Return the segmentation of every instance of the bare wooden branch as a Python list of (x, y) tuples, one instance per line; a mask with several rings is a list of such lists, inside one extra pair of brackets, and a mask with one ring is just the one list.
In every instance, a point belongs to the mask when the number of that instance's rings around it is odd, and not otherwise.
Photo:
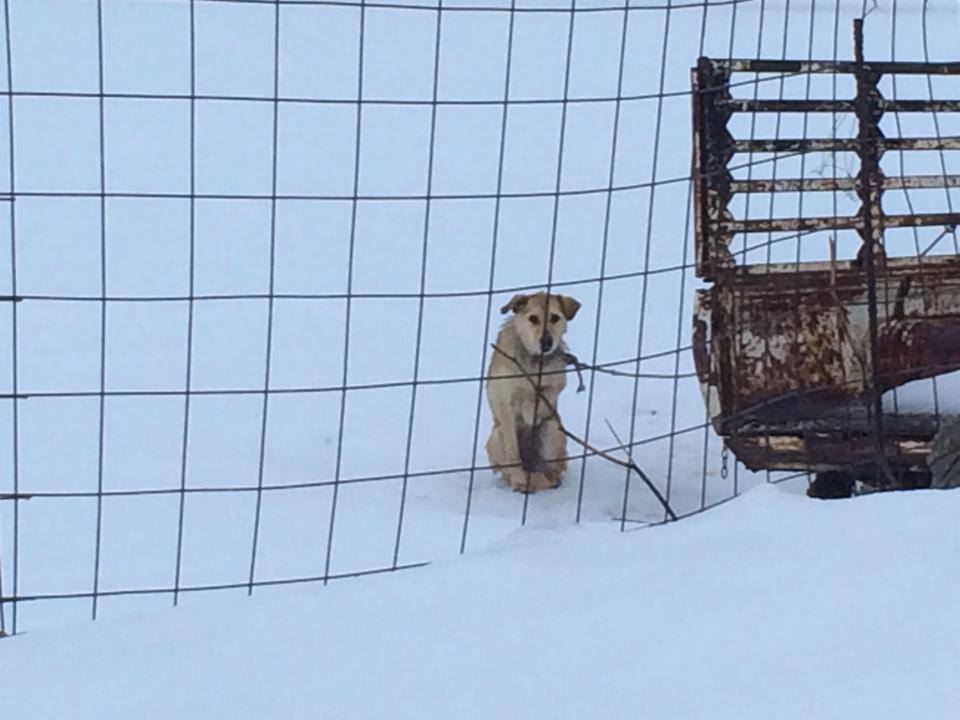
[[(621, 450), (626, 454), (629, 460), (631, 469), (638, 473), (666, 510), (672, 519), (676, 519), (666, 499), (661, 495), (659, 491), (645, 475), (635, 463), (633, 459), (632, 452), (628, 445), (622, 440), (609, 420), (605, 418), (605, 422), (609, 430), (616, 440), (619, 445)], [(624, 507), (624, 519), (626, 515), (626, 510)]]
[(671, 520), (678, 520), (676, 515), (669, 504), (650, 479), (632, 459), (625, 461), (595, 447), (566, 429), (555, 407), (544, 394), (536, 382), (523, 367), (518, 360), (495, 344), (492, 344), (492, 349), (514, 364), (532, 385), (540, 400), (547, 408), (550, 414), (557, 422), (559, 428), (564, 435), (588, 451), (615, 464), (633, 471), (642, 479), (663, 507)]

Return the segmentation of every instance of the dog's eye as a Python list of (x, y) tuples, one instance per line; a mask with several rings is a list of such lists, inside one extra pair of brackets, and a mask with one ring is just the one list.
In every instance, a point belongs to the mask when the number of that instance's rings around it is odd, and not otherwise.
[(556, 314), (552, 314), (550, 317), (550, 321), (551, 323), (555, 323), (559, 322), (560, 318), (560, 316)]
[(536, 325), (540, 323), (540, 319), (536, 316), (530, 316), (529, 319), (532, 324)]

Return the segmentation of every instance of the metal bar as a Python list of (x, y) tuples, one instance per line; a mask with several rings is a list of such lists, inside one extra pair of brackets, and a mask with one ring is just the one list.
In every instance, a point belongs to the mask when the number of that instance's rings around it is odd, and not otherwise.
[(877, 383), (879, 313), (876, 268), (878, 251), (883, 252), (884, 217), (881, 202), (882, 189), (877, 182), (882, 175), (879, 163), (878, 140), (882, 137), (878, 125), (882, 112), (878, 107), (882, 101), (877, 86), (880, 74), (868, 72), (864, 67), (863, 44), (863, 20), (859, 18), (853, 21), (856, 88), (856, 113), (858, 129), (860, 168), (858, 194), (861, 200), (859, 232), (863, 243), (858, 259), (862, 259), (867, 281), (869, 347), (870, 369), (864, 368), (865, 400), (872, 421), (877, 454), (884, 459), (886, 451), (882, 396)]
[(897, 228), (912, 227), (947, 226), (952, 226), (960, 224), (960, 212), (948, 213), (938, 213), (894, 215), (878, 215), (882, 220), (883, 227), (893, 227)]
[[(731, 233), (749, 233), (791, 231), (807, 231), (833, 229), (859, 229), (863, 227), (863, 216), (825, 217), (756, 219), (722, 221), (712, 224), (714, 228)], [(909, 215), (897, 215), (883, 216), (883, 226), (896, 228), (913, 227), (946, 226), (960, 225), (960, 212), (956, 213), (940, 213)]]
[[(849, 61), (768, 60), (762, 59), (710, 59), (709, 61), (715, 68), (735, 72), (804, 73), (823, 73), (852, 74), (856, 71), (857, 63)], [(861, 66), (865, 72), (883, 74), (960, 75), (960, 62), (935, 63), (913, 62), (865, 62)]]
[(722, 72), (714, 71), (705, 59), (701, 59), (693, 74), (693, 115), (694, 141), (692, 170), (694, 179), (697, 275), (708, 280), (717, 268), (732, 264), (728, 248), (730, 237), (717, 229), (716, 222), (730, 218), (729, 207), (730, 198), (729, 183), (733, 180), (728, 165), (734, 154), (733, 139), (726, 125), (731, 112), (717, 106), (717, 102), (729, 98), (729, 76)]
[[(856, 152), (862, 142), (855, 138), (781, 138), (779, 139), (750, 139), (734, 141), (734, 147), (739, 153), (754, 152), (828, 152), (841, 151)], [(960, 137), (875, 138), (874, 146), (886, 150), (960, 150)]]
[(837, 191), (851, 190), (855, 188), (855, 178), (819, 178), (763, 179), (735, 180), (730, 185), (731, 193), (759, 193)]
[[(771, 112), (814, 113), (820, 112), (827, 113), (856, 113), (856, 104), (854, 100), (810, 99), (749, 99), (731, 98), (717, 101), (717, 105), (724, 107), (734, 112), (762, 113)], [(879, 102), (879, 109), (885, 112), (907, 112), (911, 113), (940, 112), (960, 112), (960, 100), (908, 100), (883, 100)]]
[[(730, 183), (730, 189), (732, 193), (806, 192), (829, 191), (849, 191), (857, 189), (857, 179), (844, 177), (840, 178), (769, 179), (736, 180)], [(903, 176), (882, 178), (881, 184), (884, 189), (935, 189), (960, 187), (960, 175), (922, 175), (918, 176)]]
[(704, 97), (701, 93), (706, 80), (704, 76), (708, 61), (702, 57), (695, 68), (691, 71), (692, 97), (692, 122), (693, 130), (692, 175), (694, 179), (694, 220), (696, 237), (695, 252), (697, 275), (701, 277), (709, 275), (711, 241), (710, 222), (707, 207), (707, 180), (708, 152), (705, 140)]

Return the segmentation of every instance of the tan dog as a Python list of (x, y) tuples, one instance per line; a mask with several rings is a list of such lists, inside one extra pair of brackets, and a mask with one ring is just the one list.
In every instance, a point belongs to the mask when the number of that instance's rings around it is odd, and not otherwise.
[[(493, 418), (493, 428), (485, 446), (491, 467), (502, 474), (505, 482), (516, 491), (528, 492), (557, 487), (566, 468), (566, 439), (557, 420), (535, 390), (529, 379), (522, 374), (511, 360), (494, 350), (487, 374), (487, 397)], [(566, 346), (562, 340), (568, 320), (573, 319), (581, 304), (569, 296), (540, 294), (516, 295), (501, 309), (501, 313), (514, 312), (498, 332), (496, 344), (505, 353), (516, 359), (533, 380), (537, 380), (544, 397), (555, 407), (558, 395), (566, 385), (565, 360)]]

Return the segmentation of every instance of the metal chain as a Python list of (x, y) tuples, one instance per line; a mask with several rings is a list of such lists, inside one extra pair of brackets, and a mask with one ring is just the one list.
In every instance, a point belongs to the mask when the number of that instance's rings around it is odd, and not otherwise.
[(727, 479), (729, 470), (728, 471), (729, 449), (725, 443), (722, 448), (721, 457), (722, 463), (720, 473), (721, 479)]

